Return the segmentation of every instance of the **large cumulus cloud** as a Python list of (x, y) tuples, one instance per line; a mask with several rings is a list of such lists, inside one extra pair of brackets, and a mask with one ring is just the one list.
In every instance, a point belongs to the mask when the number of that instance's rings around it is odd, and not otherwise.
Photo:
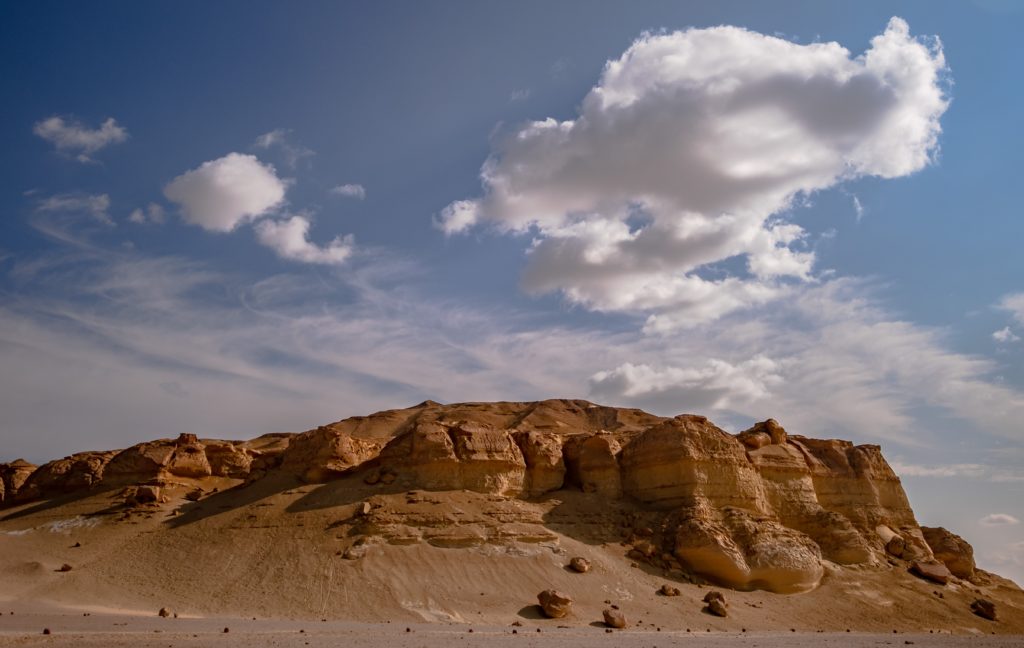
[[(941, 117), (947, 106), (942, 80), (946, 68), (940, 42), (913, 37), (905, 20), (893, 18), (864, 54), (856, 57), (837, 43), (798, 44), (731, 26), (641, 36), (620, 58), (608, 63), (598, 84), (586, 96), (576, 119), (531, 121), (500, 141), (482, 169), (483, 197), (454, 202), (442, 211), (438, 224), (449, 235), (485, 223), (503, 231), (535, 234), (523, 283), (528, 293), (561, 292), (571, 301), (593, 310), (648, 312), (648, 330), (660, 331), (714, 319), (737, 309), (777, 298), (792, 285), (812, 278), (814, 255), (803, 242), (805, 231), (781, 218), (794, 199), (859, 176), (899, 177), (926, 166), (936, 150)], [(710, 265), (734, 258), (745, 260), (741, 268), (722, 274), (705, 272)]]

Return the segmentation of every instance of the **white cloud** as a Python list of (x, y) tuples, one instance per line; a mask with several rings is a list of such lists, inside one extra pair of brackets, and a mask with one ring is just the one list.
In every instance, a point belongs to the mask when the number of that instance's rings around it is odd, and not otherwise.
[(343, 185), (336, 186), (330, 190), (330, 193), (346, 197), (362, 200), (366, 198), (366, 191), (362, 184), (345, 184)]
[(1024, 325), (1024, 292), (1019, 293), (1006, 294), (997, 305), (997, 308), (1008, 311), (1017, 322)]
[(115, 224), (108, 212), (110, 205), (110, 197), (106, 194), (91, 195), (93, 194), (71, 193), (73, 194), (60, 194), (41, 199), (35, 208), (38, 213), (82, 213), (87, 214), (97, 221), (105, 225), (114, 226)]
[(129, 221), (136, 224), (162, 224), (165, 219), (165, 212), (163, 207), (156, 203), (149, 203), (145, 209), (137, 208), (132, 211), (129, 216)]
[(669, 367), (659, 370), (645, 364), (637, 365), (626, 363), (613, 370), (599, 372), (590, 378), (591, 394), (600, 401), (613, 403), (625, 397), (632, 404), (661, 411), (690, 412), (731, 409), (765, 399), (770, 395), (770, 388), (783, 380), (777, 372), (777, 363), (763, 356), (758, 356), (736, 365), (713, 358), (699, 368), (685, 368)]
[(309, 241), (308, 234), (311, 223), (307, 217), (295, 215), (282, 221), (264, 220), (255, 226), (259, 241), (274, 250), (281, 258), (308, 263), (334, 265), (343, 263), (351, 255), (354, 246), (352, 236), (337, 237), (324, 247), (317, 246)]
[(273, 166), (262, 164), (255, 156), (237, 153), (231, 153), (223, 157), (206, 163), (177, 177), (164, 188), (164, 195), (170, 200), (181, 205), (185, 221), (211, 231), (229, 232), (241, 223), (257, 219), (282, 203), (285, 197), (286, 183), (277, 176)]
[(1013, 332), (1008, 325), (1002, 329), (995, 331), (991, 335), (994, 340), (999, 343), (1010, 343), (1019, 341), (1021, 338), (1013, 333)]
[(981, 481), (988, 481), (998, 483), (1011, 483), (1024, 482), (1024, 472), (1018, 470), (1001, 467), (989, 464), (973, 463), (964, 463), (933, 465), (922, 465), (907, 463), (897, 458), (890, 461), (891, 465), (896, 473), (902, 477), (951, 478), (964, 478)]
[(262, 149), (269, 149), (276, 148), (280, 150), (286, 164), (290, 169), (295, 169), (300, 161), (315, 155), (314, 151), (304, 146), (292, 142), (290, 137), (291, 129), (276, 129), (258, 136), (252, 146)]
[(1020, 522), (1018, 519), (1011, 515), (1003, 513), (992, 513), (978, 520), (978, 523), (984, 526), (1001, 526), (1016, 525)]
[(72, 155), (80, 162), (92, 162), (91, 155), (112, 144), (120, 143), (128, 139), (128, 132), (112, 118), (108, 118), (98, 128), (92, 129), (73, 119), (66, 120), (58, 115), (37, 122), (33, 127), (33, 133), (54, 145), (59, 152)]
[[(570, 301), (595, 311), (650, 312), (647, 330), (660, 332), (713, 319), (746, 306), (765, 303), (786, 293), (786, 285), (810, 279), (815, 255), (804, 246), (802, 228), (779, 219), (798, 197), (859, 176), (898, 177), (923, 169), (937, 149), (939, 119), (948, 105), (941, 86), (946, 65), (938, 42), (913, 38), (905, 22), (896, 17), (858, 58), (836, 43), (798, 44), (729, 26), (641, 36), (619, 59), (608, 62), (598, 85), (585, 97), (577, 119), (533, 121), (501, 140), (480, 171), (485, 191), (481, 199), (455, 202), (442, 211), (437, 226), (450, 235), (482, 223), (503, 231), (536, 233), (522, 286), (530, 293), (562, 292)], [(710, 280), (699, 271), (734, 256), (746, 258), (747, 274)]]

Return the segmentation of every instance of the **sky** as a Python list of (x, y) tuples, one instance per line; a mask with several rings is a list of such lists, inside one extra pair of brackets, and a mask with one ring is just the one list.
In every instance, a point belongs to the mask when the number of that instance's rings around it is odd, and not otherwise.
[(249, 438), (434, 399), (441, 402), (580, 398), (664, 414), (700, 412), (733, 433), (771, 416), (795, 434), (879, 444), (903, 481), (921, 525), (948, 527), (974, 544), (979, 565), (1024, 582), (1024, 271), (1018, 173), (1024, 166), (1022, 5), (1008, 0), (948, 2), (302, 2), (110, 2), (98, 4), (41, 1), (0, 6), (0, 408), (0, 461), (24, 457), (36, 463), (83, 450), (116, 448), (187, 431), (209, 437)]

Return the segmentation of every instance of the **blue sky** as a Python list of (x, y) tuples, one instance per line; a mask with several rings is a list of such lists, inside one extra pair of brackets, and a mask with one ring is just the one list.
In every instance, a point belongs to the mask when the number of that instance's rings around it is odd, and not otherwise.
[(0, 8), (0, 174), (0, 459), (49, 457), (190, 431), (210, 436), (249, 437), (417, 402), (578, 397), (672, 414), (698, 410), (732, 431), (773, 416), (794, 433), (880, 444), (902, 474), (922, 524), (947, 525), (976, 544), (982, 565), (1024, 580), (1024, 429), (1024, 260), (1015, 175), (1022, 166), (1021, 12), (1009, 1), (832, 3), (523, 2), (375, 3), (20, 3)]

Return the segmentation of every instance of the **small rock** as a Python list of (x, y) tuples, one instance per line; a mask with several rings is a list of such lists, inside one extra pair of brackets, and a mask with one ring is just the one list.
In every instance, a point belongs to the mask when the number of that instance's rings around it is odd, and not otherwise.
[(707, 609), (710, 613), (720, 617), (726, 617), (728, 613), (726, 605), (722, 599), (713, 599), (707, 604)]
[(610, 609), (603, 610), (603, 616), (605, 624), (613, 628), (622, 629), (626, 627), (627, 623), (626, 617), (621, 611)]
[(44, 628), (42, 634), (45, 635), (49, 635), (51, 634), (51, 630), (48, 628)]
[(720, 600), (723, 604), (727, 605), (727, 602), (724, 596), (721, 592), (716, 590), (708, 591), (703, 598), (703, 603), (709, 603), (713, 600)]
[(200, 488), (194, 488), (185, 494), (185, 499), (192, 502), (196, 502), (200, 500), (204, 495), (204, 491)]
[(996, 620), (996, 608), (994, 603), (986, 599), (979, 599), (974, 600), (969, 607), (976, 615), (989, 620)]
[(545, 615), (550, 618), (560, 618), (565, 617), (569, 612), (573, 601), (569, 595), (553, 589), (549, 589), (541, 592), (538, 596), (538, 601)]
[(168, 608), (164, 607), (162, 607), (158, 612), (158, 616), (165, 618), (171, 616), (171, 612)]
[(73, 569), (71, 565), (66, 563), (61, 565), (61, 567), (56, 571), (63, 572), (68, 572), (72, 570)]
[(392, 473), (384, 473), (380, 478), (380, 482), (384, 484), (390, 484), (394, 482), (396, 478), (396, 475)]
[(678, 596), (682, 593), (677, 587), (671, 586), (667, 584), (663, 584), (659, 591), (660, 594), (664, 596), (669, 596), (671, 597)]
[(361, 516), (366, 516), (371, 512), (372, 508), (371, 504), (368, 502), (363, 502), (357, 506), (356, 511), (356, 515)]
[(569, 566), (571, 569), (579, 573), (587, 573), (591, 568), (591, 563), (587, 560), (581, 557), (575, 557), (571, 559)]

